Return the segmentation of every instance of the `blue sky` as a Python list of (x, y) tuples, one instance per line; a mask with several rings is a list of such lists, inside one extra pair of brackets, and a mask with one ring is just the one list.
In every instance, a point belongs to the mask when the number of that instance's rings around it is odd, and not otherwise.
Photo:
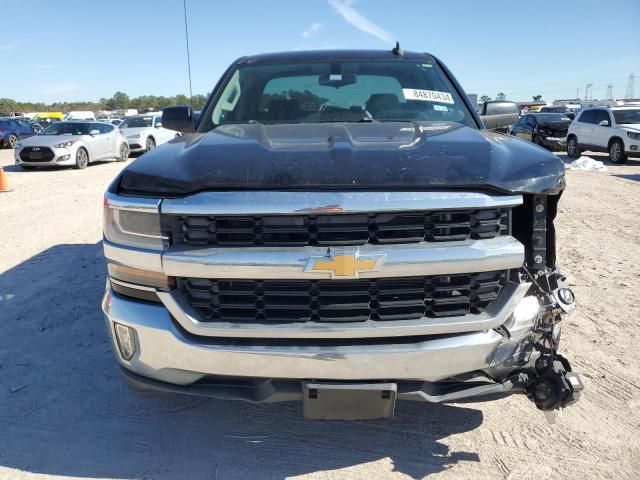
[[(387, 49), (396, 38), (404, 49), (433, 52), (450, 67), (467, 92), (493, 96), (502, 91), (512, 100), (526, 100), (538, 93), (546, 99), (574, 97), (578, 87), (582, 97), (586, 83), (593, 83), (593, 97), (605, 98), (607, 83), (613, 83), (614, 96), (623, 97), (630, 71), (636, 73), (635, 92), (640, 97), (640, 0), (579, 1), (543, 0), (474, 1), (390, 0), (295, 0), (247, 1), (187, 0), (194, 93), (208, 93), (231, 60), (246, 54), (299, 49), (348, 48)], [(4, 19), (0, 35), (0, 96), (22, 101), (97, 100), (120, 90), (132, 96), (188, 93), (182, 0), (114, 0), (108, 1), (50, 0), (3, 1), (0, 10)]]

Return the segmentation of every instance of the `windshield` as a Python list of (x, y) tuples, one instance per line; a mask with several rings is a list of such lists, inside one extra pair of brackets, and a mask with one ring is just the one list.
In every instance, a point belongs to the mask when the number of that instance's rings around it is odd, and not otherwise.
[(220, 96), (203, 117), (201, 131), (206, 131), (223, 124), (243, 124), (256, 122), (266, 124), (298, 124), (335, 122), (400, 121), (420, 121), (457, 122), (477, 128), (472, 116), (464, 103), (435, 61), (430, 59), (423, 62), (360, 60), (249, 65), (240, 66), (229, 79)]
[(88, 135), (90, 130), (90, 123), (72, 122), (57, 122), (42, 131), (40, 135)]
[(640, 109), (626, 109), (624, 110), (613, 110), (612, 112), (614, 117), (617, 124), (640, 124)]
[(124, 120), (121, 125), (122, 128), (140, 128), (149, 127), (152, 125), (152, 121), (153, 117), (144, 117), (140, 116), (138, 117), (130, 117)]

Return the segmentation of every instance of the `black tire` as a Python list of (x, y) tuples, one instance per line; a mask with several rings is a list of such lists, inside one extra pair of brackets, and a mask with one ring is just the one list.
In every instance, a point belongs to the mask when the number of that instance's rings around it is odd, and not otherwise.
[(581, 152), (578, 145), (577, 139), (575, 136), (571, 136), (567, 141), (567, 154), (570, 158), (575, 159), (579, 158), (581, 156)]
[(155, 148), (156, 146), (156, 144), (154, 138), (150, 137), (148, 137), (145, 142), (145, 150), (148, 151), (149, 151)]
[(129, 148), (127, 143), (122, 143), (120, 147), (119, 154), (118, 158), (117, 156), (117, 161), (122, 162), (124, 162), (128, 160), (129, 156)]
[(17, 143), (18, 143), (18, 139), (16, 135), (12, 134), (10, 134), (7, 140), (7, 144), (9, 148), (14, 149)]
[(76, 155), (76, 163), (75, 168), (78, 169), (82, 169), (86, 168), (89, 162), (89, 159), (87, 151), (83, 148), (82, 147), (77, 150)]
[(609, 157), (611, 162), (615, 164), (624, 164), (627, 160), (627, 156), (624, 151), (624, 145), (622, 141), (618, 139), (614, 139), (614, 140), (610, 142), (609, 149)]

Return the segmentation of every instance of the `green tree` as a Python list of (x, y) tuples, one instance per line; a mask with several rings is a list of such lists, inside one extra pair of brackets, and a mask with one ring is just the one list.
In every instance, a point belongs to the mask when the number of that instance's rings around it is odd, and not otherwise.
[(491, 97), (487, 96), (488, 95), (484, 95), (480, 97), (480, 101), (482, 102), (486, 102), (491, 100)]
[(112, 109), (128, 109), (130, 100), (128, 95), (118, 90), (112, 97), (111, 99), (107, 101), (107, 105)]
[(14, 112), (18, 111), (18, 104), (14, 100), (7, 98), (0, 98), (0, 116), (7, 116)]
[(496, 97), (497, 100), (504, 100), (506, 99), (506, 95), (502, 92), (501, 92), (497, 94)]
[(532, 97), (534, 102), (538, 102), (542, 101), (542, 95), (536, 95)]

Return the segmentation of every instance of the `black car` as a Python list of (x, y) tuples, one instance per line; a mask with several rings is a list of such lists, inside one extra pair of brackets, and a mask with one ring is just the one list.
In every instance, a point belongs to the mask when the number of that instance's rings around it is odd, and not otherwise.
[(18, 141), (34, 135), (37, 133), (27, 120), (20, 118), (10, 117), (0, 118), (0, 147), (14, 148)]
[(528, 140), (541, 146), (550, 149), (563, 149), (567, 135), (569, 126), (572, 120), (563, 114), (555, 113), (530, 113), (521, 117), (511, 130), (512, 135)]
[(552, 106), (550, 107), (544, 107), (540, 109), (539, 113), (551, 113), (562, 114), (573, 120), (575, 119), (576, 111), (570, 108), (563, 106)]

